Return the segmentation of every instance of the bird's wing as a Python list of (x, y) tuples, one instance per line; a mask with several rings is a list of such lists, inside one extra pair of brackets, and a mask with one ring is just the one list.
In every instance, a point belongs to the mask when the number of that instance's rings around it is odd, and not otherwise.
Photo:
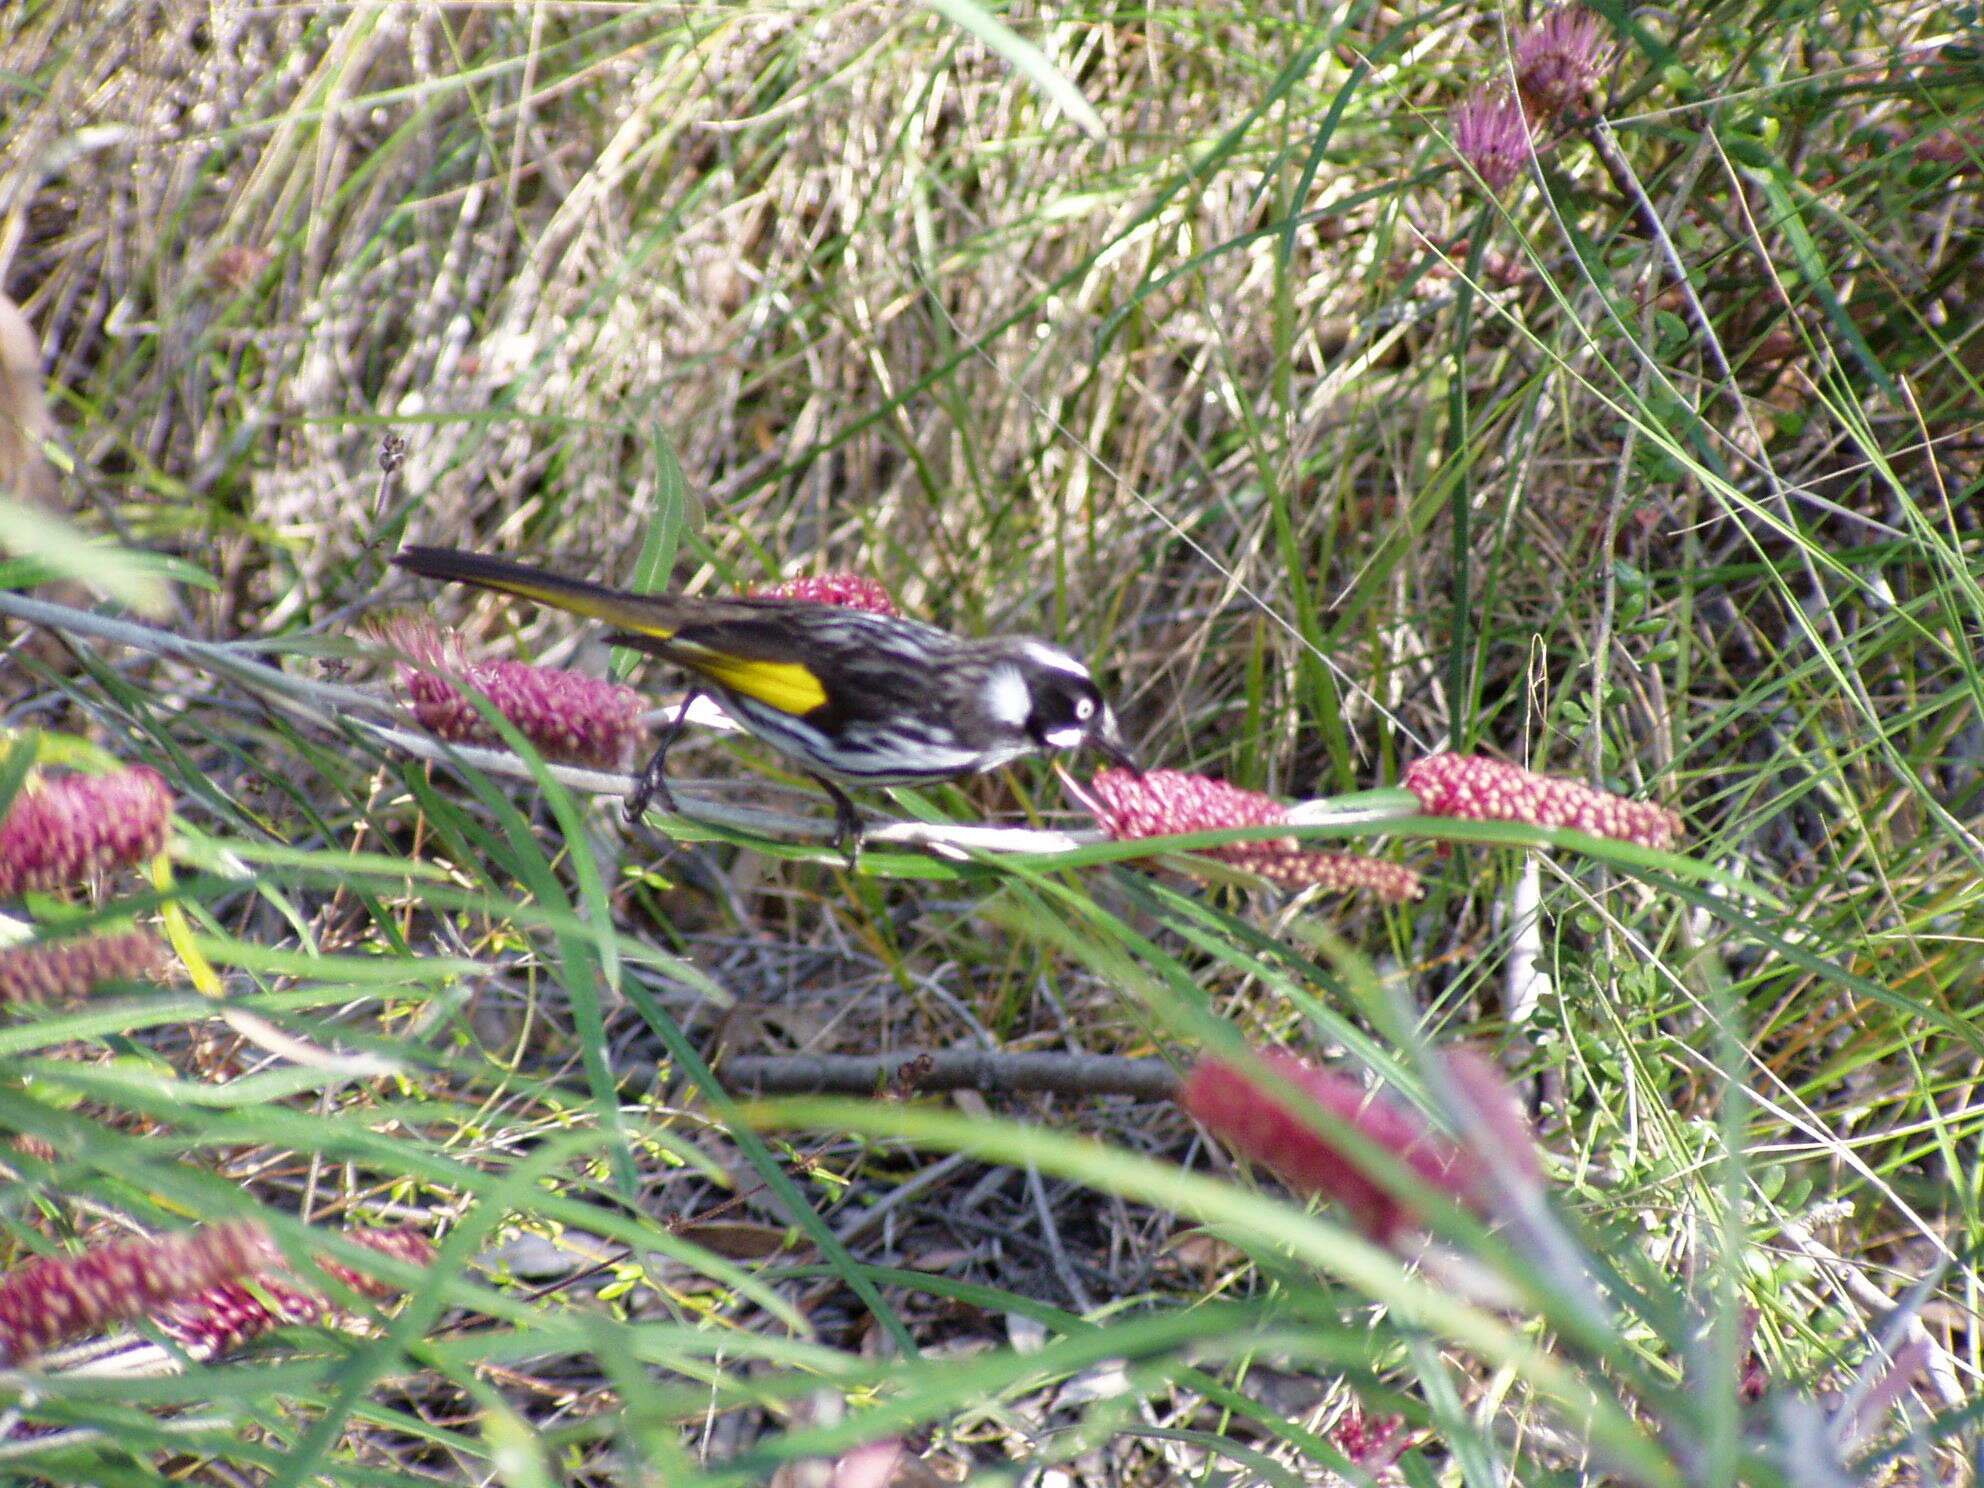
[(608, 637), (610, 643), (641, 650), (679, 664), (727, 691), (741, 694), (787, 714), (802, 716), (828, 705), (829, 683), (815, 668), (793, 658), (799, 651), (789, 634), (780, 645), (777, 622), (754, 617), (740, 620), (699, 619), (667, 637), (623, 631)]
[(809, 713), (828, 702), (828, 687), (809, 667), (792, 659), (796, 652), (792, 629), (780, 624), (780, 610), (793, 602), (774, 600), (702, 600), (634, 593), (473, 552), (410, 545), (395, 556), (395, 564), (432, 579), (465, 583), (561, 609), (615, 627), (614, 642), (656, 654), (691, 669), (718, 686), (794, 715)]

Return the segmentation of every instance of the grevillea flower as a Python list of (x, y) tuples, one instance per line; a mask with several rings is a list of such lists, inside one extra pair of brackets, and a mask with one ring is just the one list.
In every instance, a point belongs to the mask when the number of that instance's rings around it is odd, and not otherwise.
[[(413, 1227), (403, 1226), (397, 1228), (353, 1231), (347, 1232), (344, 1238), (380, 1254), (416, 1267), (430, 1265), (434, 1258), (434, 1245), (425, 1233)], [(318, 1264), (325, 1273), (357, 1292), (372, 1297), (388, 1297), (395, 1289), (394, 1284), (381, 1281), (325, 1255), (318, 1258)]]
[[(257, 1277), (252, 1287), (234, 1281), (216, 1284), (164, 1309), (154, 1321), (194, 1362), (205, 1361), (235, 1350), (277, 1326), (320, 1321), (330, 1312), (328, 1300), (280, 1276), (265, 1273)], [(434, 1247), (424, 1234), (410, 1229), (347, 1232), (346, 1239), (417, 1266), (432, 1263)], [(319, 1260), (325, 1271), (364, 1295), (381, 1298), (391, 1294), (393, 1287), (328, 1259)]]
[(0, 951), (0, 1004), (37, 1004), (80, 1000), (104, 982), (148, 980), (161, 974), (166, 965), (165, 947), (153, 936), (140, 930), (120, 933), (14, 946)]
[(1540, 120), (1551, 119), (1584, 100), (1610, 57), (1600, 17), (1579, 3), (1558, 5), (1513, 41), (1512, 56), (1519, 95), (1532, 116)]
[(1562, 827), (1654, 848), (1667, 848), (1683, 826), (1679, 815), (1654, 803), (1632, 800), (1565, 779), (1547, 776), (1486, 757), (1446, 753), (1425, 757), (1408, 766), (1401, 784), (1418, 796), (1424, 814), (1462, 819), (1522, 822), (1547, 827)]
[(1544, 1184), (1544, 1172), (1528, 1116), (1498, 1063), (1477, 1048), (1463, 1044), (1437, 1050), (1437, 1060), (1443, 1081), (1440, 1093), (1459, 1133), (1462, 1146), (1477, 1161), (1481, 1175), (1473, 1196), (1487, 1208), (1502, 1209), (1522, 1191), (1539, 1197)]
[(151, 1313), (163, 1305), (270, 1266), (279, 1258), (264, 1226), (250, 1221), (237, 1221), (99, 1246), (74, 1256), (40, 1259), (0, 1278), (0, 1361), (14, 1366), (65, 1340), (98, 1331), (110, 1322)]
[(105, 775), (31, 776), (15, 796), (0, 827), (0, 898), (75, 885), (103, 872), (155, 857), (163, 848), (172, 808), (172, 796), (159, 772), (142, 766)]
[(1361, 1162), (1332, 1140), (1330, 1126), (1347, 1127), (1397, 1160), (1432, 1190), (1466, 1202), (1474, 1199), (1476, 1174), (1461, 1146), (1348, 1077), (1278, 1050), (1259, 1054), (1262, 1065), (1313, 1100), (1327, 1120), (1319, 1121), (1236, 1065), (1210, 1057), (1201, 1060), (1183, 1084), (1178, 1098), (1185, 1109), (1237, 1153), (1274, 1171), (1296, 1191), (1332, 1199), (1345, 1208), (1360, 1231), (1376, 1243), (1390, 1245), (1411, 1225), (1412, 1213), (1405, 1200), (1369, 1176)]
[(1479, 92), (1451, 111), (1448, 123), (1454, 148), (1491, 192), (1500, 192), (1519, 175), (1533, 153), (1529, 122), (1520, 101), (1498, 88)]
[(280, 1325), (316, 1322), (330, 1311), (326, 1300), (278, 1278), (262, 1277), (252, 1287), (236, 1282), (218, 1283), (166, 1308), (155, 1318), (155, 1325), (195, 1362), (204, 1362), (237, 1349)]
[[(1287, 807), (1269, 797), (1208, 776), (1160, 769), (1139, 774), (1113, 768), (1098, 772), (1088, 786), (1093, 795), (1086, 803), (1110, 837), (1122, 841), (1242, 827), (1280, 826), (1289, 823)], [(1200, 850), (1203, 854), (1256, 873), (1290, 889), (1314, 886), (1335, 890), (1369, 889), (1392, 903), (1418, 897), (1421, 890), (1416, 874), (1401, 865), (1369, 857), (1304, 849), (1293, 837), (1229, 843)]]
[(1331, 1441), (1354, 1465), (1370, 1474), (1380, 1474), (1402, 1454), (1409, 1437), (1403, 1416), (1371, 1416), (1354, 1407), (1340, 1418), (1331, 1432)]
[(886, 587), (872, 577), (845, 573), (800, 577), (749, 590), (753, 597), (788, 598), (858, 609), (886, 616), (895, 616), (900, 613)]
[(403, 656), (398, 673), (412, 701), (415, 719), (429, 732), (450, 742), (500, 746), (500, 740), (456, 682), (478, 691), (548, 759), (600, 769), (618, 769), (626, 763), (640, 732), (645, 703), (635, 690), (576, 672), (507, 661), (469, 664), (458, 639), (421, 619), (402, 617), (380, 626), (381, 636)]

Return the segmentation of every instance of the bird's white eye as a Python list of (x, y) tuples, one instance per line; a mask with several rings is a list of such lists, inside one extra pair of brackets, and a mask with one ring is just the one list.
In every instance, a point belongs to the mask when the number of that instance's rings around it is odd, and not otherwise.
[(1086, 721), (1094, 715), (1096, 708), (1095, 702), (1089, 698), (1083, 697), (1076, 700), (1075, 707), (1075, 715), (1078, 720)]

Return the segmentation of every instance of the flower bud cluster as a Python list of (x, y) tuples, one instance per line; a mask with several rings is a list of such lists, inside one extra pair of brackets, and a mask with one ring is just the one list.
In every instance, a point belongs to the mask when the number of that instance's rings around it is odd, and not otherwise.
[(1514, 91), (1498, 81), (1478, 90), (1450, 113), (1448, 125), (1455, 152), (1469, 165), (1491, 193), (1499, 193), (1524, 169), (1534, 151), (1534, 133), (1585, 102), (1611, 57), (1600, 17), (1575, 0), (1555, 7), (1514, 38), (1510, 52), (1514, 75)]
[(101, 873), (154, 857), (164, 848), (173, 799), (160, 773), (145, 766), (100, 775), (30, 776), (17, 793), (0, 825), (0, 898), (50, 891), (81, 883)]
[(1298, 1192), (1327, 1197), (1343, 1205), (1360, 1231), (1379, 1244), (1390, 1243), (1408, 1226), (1411, 1216), (1405, 1200), (1367, 1174), (1365, 1165), (1331, 1137), (1330, 1126), (1346, 1127), (1402, 1163), (1431, 1189), (1461, 1198), (1467, 1191), (1459, 1146), (1349, 1077), (1280, 1051), (1263, 1051), (1257, 1056), (1266, 1069), (1312, 1101), (1326, 1121), (1315, 1121), (1298, 1103), (1287, 1099), (1240, 1066), (1215, 1058), (1202, 1059), (1185, 1082), (1178, 1099), (1185, 1109), (1236, 1152), (1271, 1169)]
[[(1293, 1098), (1241, 1064), (1210, 1056), (1201, 1060), (1180, 1088), (1179, 1104), (1236, 1152), (1278, 1174), (1293, 1190), (1337, 1201), (1367, 1239), (1393, 1248), (1419, 1218), (1415, 1196), (1441, 1197), (1490, 1220), (1511, 1204), (1517, 1188), (1541, 1189), (1542, 1166), (1519, 1102), (1491, 1061), (1465, 1046), (1439, 1050), (1433, 1062), (1451, 1107), (1465, 1114), (1466, 1128), (1458, 1139), (1435, 1130), (1412, 1111), (1394, 1105), (1354, 1078), (1274, 1049), (1253, 1056), (1268, 1075), (1292, 1088)], [(1402, 1167), (1408, 1183), (1374, 1171), (1366, 1154), (1353, 1150), (1339, 1135), (1346, 1130)]]
[[(229, 1353), (276, 1327), (324, 1320), (331, 1308), (327, 1299), (282, 1277), (266, 1273), (257, 1277), (252, 1288), (239, 1282), (220, 1282), (164, 1309), (154, 1321), (193, 1361), (202, 1362)], [(416, 1266), (432, 1262), (433, 1244), (417, 1230), (401, 1229), (347, 1231), (345, 1239)], [(318, 1261), (325, 1272), (364, 1295), (380, 1298), (391, 1295), (391, 1286), (324, 1257)]]
[(158, 939), (142, 930), (15, 946), (0, 951), (0, 1005), (65, 1003), (80, 1000), (101, 984), (118, 981), (134, 981), (159, 977), (167, 963), (166, 950)]
[(451, 742), (501, 746), (498, 737), (458, 683), (477, 691), (549, 760), (604, 770), (619, 769), (628, 762), (640, 732), (645, 703), (634, 689), (571, 671), (508, 661), (469, 663), (457, 637), (445, 635), (426, 620), (403, 618), (382, 626), (383, 637), (404, 657), (399, 669), (418, 723), (433, 735)]
[(1680, 834), (1682, 823), (1677, 813), (1653, 803), (1632, 800), (1566, 779), (1548, 776), (1486, 757), (1445, 753), (1424, 757), (1407, 768), (1401, 783), (1418, 796), (1425, 814), (1473, 820), (1497, 820), (1579, 830), (1589, 834), (1664, 849)]
[[(1105, 832), (1120, 841), (1244, 827), (1269, 827), (1289, 824), (1288, 808), (1272, 798), (1208, 776), (1165, 770), (1137, 773), (1115, 767), (1099, 772), (1088, 785), (1094, 799), (1090, 804)], [(1392, 902), (1417, 898), (1421, 890), (1416, 874), (1402, 865), (1370, 857), (1305, 849), (1292, 836), (1255, 841), (1243, 841), (1200, 849), (1203, 854), (1253, 872), (1288, 888), (1319, 887), (1332, 890), (1367, 889)]]
[(63, 1341), (99, 1331), (109, 1323), (148, 1314), (161, 1305), (268, 1266), (278, 1258), (265, 1227), (245, 1220), (103, 1245), (74, 1256), (43, 1258), (0, 1278), (0, 1360), (14, 1366)]
[[(324, 1299), (279, 1272), (282, 1258), (265, 1226), (255, 1221), (233, 1221), (102, 1245), (72, 1256), (39, 1259), (0, 1278), (0, 1363), (16, 1367), (63, 1342), (101, 1331), (113, 1322), (149, 1317), (195, 1359), (212, 1358), (279, 1324), (318, 1320), (329, 1310)], [(349, 1232), (352, 1242), (416, 1266), (433, 1259), (432, 1243), (417, 1230), (401, 1229)], [(337, 1261), (321, 1260), (325, 1273), (367, 1296), (387, 1296), (393, 1289)]]
[(785, 598), (863, 610), (885, 616), (897, 616), (899, 611), (886, 587), (871, 577), (846, 572), (795, 578), (749, 590), (752, 597)]

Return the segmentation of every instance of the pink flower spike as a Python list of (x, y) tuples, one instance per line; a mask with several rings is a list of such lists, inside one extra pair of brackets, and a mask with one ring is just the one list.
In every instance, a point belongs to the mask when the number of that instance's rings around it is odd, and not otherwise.
[[(1133, 840), (1231, 828), (1281, 826), (1288, 822), (1287, 807), (1270, 797), (1209, 776), (1169, 770), (1151, 770), (1140, 775), (1124, 769), (1112, 768), (1099, 771), (1089, 783), (1096, 799), (1096, 815), (1104, 830), (1115, 840)], [(1263, 847), (1291, 853), (1297, 849), (1293, 837), (1253, 843), (1236, 843), (1208, 849), (1207, 854), (1233, 861), (1229, 854)]]
[(204, 1362), (236, 1350), (280, 1325), (318, 1321), (329, 1312), (326, 1300), (274, 1278), (260, 1277), (253, 1288), (238, 1282), (218, 1283), (166, 1308), (154, 1322), (194, 1362)]
[(1473, 170), (1491, 193), (1498, 193), (1515, 180), (1533, 153), (1529, 122), (1520, 101), (1504, 92), (1493, 90), (1478, 93), (1452, 111), (1448, 121), (1454, 149)]
[[(236, 1350), (278, 1326), (323, 1321), (330, 1313), (330, 1304), (322, 1297), (281, 1276), (266, 1273), (256, 1276), (252, 1287), (236, 1282), (220, 1283), (164, 1310), (156, 1325), (196, 1362), (203, 1362)], [(431, 1241), (417, 1229), (402, 1229), (347, 1232), (346, 1239), (415, 1265), (431, 1264), (434, 1252)], [(357, 1272), (342, 1263), (324, 1259), (319, 1262), (325, 1271), (364, 1295), (381, 1299), (392, 1294), (393, 1286)]]
[(606, 770), (624, 767), (639, 736), (646, 703), (633, 689), (572, 671), (502, 661), (486, 664), (469, 664), (457, 637), (445, 635), (426, 620), (401, 617), (380, 627), (382, 638), (402, 655), (399, 676), (411, 699), (416, 720), (426, 731), (451, 742), (501, 747), (501, 741), (456, 682), (478, 691), (549, 760)]
[[(1090, 782), (1087, 803), (1111, 838), (1126, 841), (1230, 828), (1279, 826), (1288, 823), (1288, 809), (1272, 798), (1208, 776), (1157, 769), (1140, 774), (1111, 767), (1097, 773)], [(1364, 856), (1305, 849), (1292, 837), (1225, 844), (1199, 850), (1202, 854), (1258, 874), (1286, 888), (1369, 889), (1391, 903), (1416, 898), (1422, 891), (1416, 874), (1402, 865)]]
[(1407, 768), (1401, 784), (1418, 796), (1424, 814), (1462, 819), (1512, 821), (1553, 828), (1567, 827), (1593, 835), (1664, 850), (1679, 834), (1683, 826), (1679, 815), (1654, 803), (1632, 800), (1566, 779), (1548, 776), (1481, 756), (1444, 753), (1421, 758)]
[(1553, 118), (1585, 99), (1610, 57), (1600, 17), (1580, 4), (1569, 3), (1557, 6), (1516, 38), (1511, 51), (1519, 95), (1531, 114), (1540, 120)]
[[(435, 1255), (433, 1242), (422, 1230), (409, 1226), (390, 1229), (358, 1230), (346, 1232), (345, 1239), (390, 1258), (417, 1267), (432, 1265)], [(324, 1272), (362, 1295), (378, 1298), (390, 1296), (397, 1290), (396, 1285), (358, 1271), (343, 1262), (320, 1256), (318, 1263)]]
[(897, 616), (899, 611), (886, 587), (871, 577), (848, 573), (837, 573), (819, 576), (798, 577), (748, 591), (752, 597), (784, 598), (857, 609), (892, 617)]
[(1523, 1207), (1520, 1200), (1541, 1198), (1546, 1178), (1528, 1117), (1502, 1071), (1492, 1058), (1473, 1046), (1461, 1045), (1444, 1048), (1439, 1054), (1449, 1115), (1459, 1131), (1477, 1177), (1470, 1196), (1480, 1210), (1495, 1217), (1507, 1217)]
[(165, 948), (155, 937), (142, 930), (14, 946), (0, 951), (0, 1005), (78, 1002), (97, 987), (107, 982), (145, 980), (161, 976), (167, 963)]
[(1331, 1441), (1354, 1465), (1370, 1474), (1379, 1474), (1401, 1455), (1408, 1441), (1407, 1423), (1402, 1416), (1371, 1417), (1353, 1405), (1338, 1421), (1331, 1434)]
[[(1209, 1056), (1199, 1062), (1183, 1085), (1178, 1099), (1185, 1109), (1237, 1153), (1276, 1172), (1294, 1190), (1333, 1199), (1347, 1209), (1355, 1226), (1376, 1244), (1392, 1245), (1410, 1225), (1412, 1216), (1406, 1201), (1368, 1175), (1359, 1161), (1332, 1141), (1328, 1128), (1259, 1083), (1240, 1067)], [(1394, 1157), (1433, 1190), (1466, 1202), (1474, 1196), (1472, 1166), (1458, 1144), (1371, 1092), (1355, 1080), (1280, 1051), (1265, 1051), (1258, 1056), (1269, 1070), (1310, 1097), (1331, 1124), (1346, 1126)]]
[(1404, 903), (1420, 898), (1425, 891), (1417, 873), (1404, 865), (1373, 857), (1316, 850), (1300, 850), (1276, 854), (1265, 854), (1243, 861), (1241, 865), (1290, 890), (1318, 887), (1328, 891), (1347, 892), (1360, 889), (1371, 892), (1386, 903)]
[(13, 800), (0, 827), (0, 898), (75, 885), (112, 869), (142, 862), (163, 851), (173, 800), (161, 774), (144, 766), (102, 775), (30, 776)]
[(109, 1322), (138, 1316), (217, 1284), (260, 1270), (277, 1258), (265, 1227), (252, 1221), (237, 1221), (95, 1247), (75, 1256), (41, 1259), (0, 1278), (0, 1361), (16, 1366), (62, 1341), (99, 1331)]

